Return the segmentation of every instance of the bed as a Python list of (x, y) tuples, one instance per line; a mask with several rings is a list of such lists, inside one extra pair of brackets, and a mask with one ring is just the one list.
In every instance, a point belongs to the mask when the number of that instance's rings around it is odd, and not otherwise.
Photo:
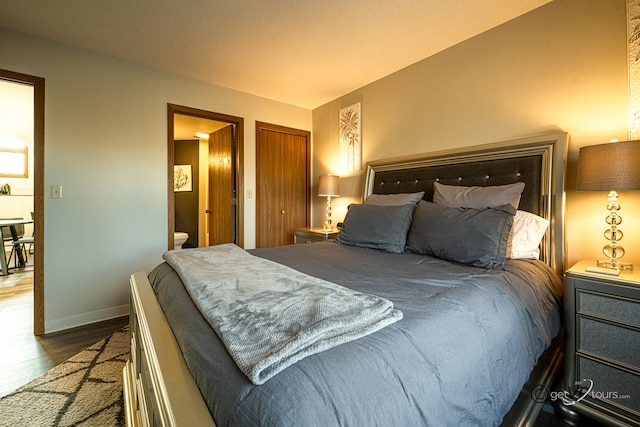
[[(182, 284), (183, 269), (163, 263), (149, 273), (137, 272), (131, 276), (131, 356), (124, 369), (124, 393), (127, 425), (202, 426), (235, 425), (532, 425), (544, 402), (544, 393), (555, 379), (562, 360), (560, 341), (564, 216), (564, 174), (568, 135), (560, 133), (440, 152), (370, 162), (367, 166), (363, 202), (350, 207), (338, 241), (251, 250), (247, 256), (265, 263), (273, 263), (345, 289), (392, 303), (395, 319), (372, 331), (293, 361), (262, 382), (248, 375), (230, 354), (190, 296), (191, 288)], [(502, 249), (507, 239), (504, 231), (513, 228), (515, 211), (527, 212), (548, 221), (536, 249), (540, 260), (497, 258), (493, 246), (488, 257), (486, 247), (461, 253), (450, 245), (475, 241), (468, 222), (502, 230), (491, 244)], [(476, 197), (467, 192), (480, 187), (489, 192), (520, 188), (517, 202), (489, 209), (447, 205), (464, 193), (463, 204)], [(366, 230), (376, 229), (382, 220), (390, 223), (370, 241)], [(430, 233), (435, 220), (440, 240)], [(403, 221), (402, 231), (388, 231)], [(442, 243), (425, 247), (423, 241)], [(417, 199), (405, 204), (407, 195)], [(405, 232), (405, 240), (395, 238)]]

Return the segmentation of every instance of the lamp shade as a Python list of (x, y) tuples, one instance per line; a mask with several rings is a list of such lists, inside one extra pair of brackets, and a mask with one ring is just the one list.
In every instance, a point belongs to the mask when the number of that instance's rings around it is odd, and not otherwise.
[(339, 196), (340, 190), (340, 177), (333, 175), (323, 175), (319, 177), (318, 192), (318, 196)]
[(640, 189), (640, 140), (635, 141), (615, 142), (584, 147), (580, 148), (578, 164), (577, 185), (577, 191), (615, 191)]

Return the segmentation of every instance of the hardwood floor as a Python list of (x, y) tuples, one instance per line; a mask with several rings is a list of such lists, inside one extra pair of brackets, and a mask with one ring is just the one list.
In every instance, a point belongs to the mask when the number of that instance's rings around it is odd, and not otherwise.
[(10, 270), (13, 274), (6, 276), (0, 276), (0, 398), (31, 380), (41, 375), (55, 366), (126, 325), (129, 317), (125, 317), (40, 336), (33, 336), (33, 264), (23, 268)]

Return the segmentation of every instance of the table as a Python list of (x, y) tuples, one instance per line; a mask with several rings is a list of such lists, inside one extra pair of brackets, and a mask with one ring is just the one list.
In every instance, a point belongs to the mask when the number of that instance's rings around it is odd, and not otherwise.
[(338, 234), (339, 230), (335, 229), (326, 230), (322, 228), (306, 227), (304, 228), (294, 229), (294, 242), (295, 244), (316, 242), (325, 241), (336, 238)]
[(579, 262), (565, 273), (565, 302), (564, 307), (565, 323), (565, 380), (566, 394), (557, 407), (562, 415), (573, 422), (578, 421), (578, 415), (583, 414), (606, 425), (640, 426), (640, 358), (637, 353), (640, 346), (640, 274), (635, 270), (622, 270), (618, 276), (586, 272), (587, 267), (598, 265), (594, 259)]
[[(30, 219), (0, 219), (0, 227), (10, 227), (11, 233), (14, 241), (18, 239), (16, 225), (33, 223), (34, 221)], [(5, 251), (4, 248), (4, 242), (3, 245), (0, 256), (0, 260), (2, 275), (9, 275), (8, 268)], [(18, 265), (23, 266), (25, 265), (25, 261), (23, 256), (21, 252), (17, 252), (18, 260)]]

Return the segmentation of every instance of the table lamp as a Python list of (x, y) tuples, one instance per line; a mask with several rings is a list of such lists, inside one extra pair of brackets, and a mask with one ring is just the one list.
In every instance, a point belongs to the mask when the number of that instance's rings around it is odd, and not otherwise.
[(617, 243), (623, 238), (623, 233), (618, 228), (622, 221), (622, 217), (618, 213), (621, 207), (618, 201), (618, 195), (616, 191), (640, 189), (640, 141), (613, 142), (580, 148), (578, 164), (577, 185), (577, 191), (609, 191), (607, 208), (610, 214), (606, 217), (606, 222), (610, 227), (604, 231), (605, 238), (611, 242), (603, 247), (603, 252), (608, 259), (597, 261), (598, 267), (616, 270), (633, 269), (633, 264), (619, 261), (625, 254), (624, 248)]
[(339, 196), (339, 182), (340, 177), (333, 175), (323, 175), (319, 177), (318, 192), (318, 196), (327, 196), (327, 203), (325, 217), (325, 223), (322, 230), (332, 230), (331, 211), (331, 197)]

